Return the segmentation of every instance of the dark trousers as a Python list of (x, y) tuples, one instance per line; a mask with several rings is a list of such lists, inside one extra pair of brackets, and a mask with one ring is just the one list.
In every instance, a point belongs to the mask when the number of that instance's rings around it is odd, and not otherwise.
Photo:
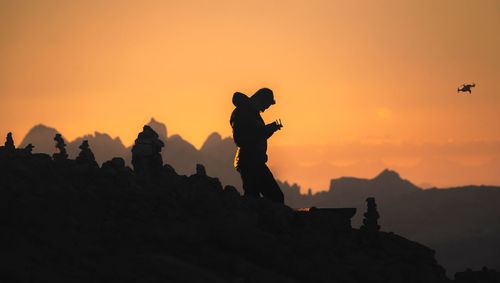
[(246, 196), (259, 198), (261, 193), (264, 197), (274, 201), (272, 202), (284, 203), (284, 196), (280, 188), (266, 164), (259, 164), (255, 165), (238, 166), (238, 170), (241, 176), (243, 184), (244, 195)]

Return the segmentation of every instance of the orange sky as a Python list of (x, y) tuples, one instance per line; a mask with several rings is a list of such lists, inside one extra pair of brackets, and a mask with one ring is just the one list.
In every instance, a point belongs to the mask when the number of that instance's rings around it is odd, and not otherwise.
[[(235, 90), (250, 94), (264, 85), (274, 90), (278, 104), (265, 113), (264, 118), (270, 121), (280, 117), (286, 127), (270, 140), (271, 146), (299, 148), (307, 145), (326, 147), (353, 142), (384, 143), (462, 142), (500, 140), (500, 8), (500, 1), (443, 0), (385, 1), (259, 1), (195, 1), (191, 0), (167, 1), (66, 1), (62, 0), (12, 1), (0, 1), (0, 133), (2, 137), (11, 130), (18, 142), (34, 124), (42, 123), (56, 128), (70, 139), (96, 130), (120, 137), (129, 146), (142, 126), (151, 116), (167, 124), (170, 134), (178, 133), (198, 147), (211, 132), (218, 131), (225, 137), (231, 133), (228, 120), (232, 108), (231, 95)], [(471, 96), (458, 95), (455, 90), (461, 83), (474, 81), (478, 85)], [(312, 162), (326, 162), (335, 157), (318, 157)], [(493, 159), (496, 153), (485, 154)]]

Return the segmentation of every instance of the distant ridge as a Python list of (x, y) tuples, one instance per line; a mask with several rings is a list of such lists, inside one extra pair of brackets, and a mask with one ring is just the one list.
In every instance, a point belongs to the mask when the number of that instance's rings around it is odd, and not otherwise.
[(234, 153), (236, 149), (233, 139), (229, 137), (223, 138), (219, 133), (215, 132), (210, 134), (206, 140), (201, 147), (200, 152), (209, 157), (221, 161), (229, 161), (230, 167), (233, 163), (231, 162), (234, 157)]
[(106, 161), (118, 156), (122, 157), (126, 157), (130, 155), (130, 151), (126, 148), (119, 137), (112, 138), (111, 136), (105, 133), (101, 133), (96, 131), (92, 136), (92, 134), (84, 135), (83, 137), (79, 137), (72, 141), (68, 143), (67, 149), (71, 156), (76, 156), (80, 150), (79, 147), (84, 140), (88, 140), (89, 143), (96, 157), (97, 162), (100, 164)]
[(385, 169), (375, 177), (372, 179), (364, 179), (348, 177), (344, 177), (336, 179), (332, 179), (330, 183), (329, 194), (336, 193), (352, 197), (357, 197), (360, 195), (370, 195), (374, 197), (391, 198), (397, 197), (402, 194), (419, 191), (421, 189), (407, 180), (401, 178), (397, 172), (389, 169)]
[(42, 124), (38, 124), (31, 128), (23, 139), (19, 146), (24, 148), (26, 146), (31, 142), (35, 147), (32, 152), (39, 153), (51, 153), (55, 152), (54, 142), (53, 139), (56, 134), (59, 133), (56, 129)]
[(202, 151), (206, 151), (211, 149), (220, 144), (222, 140), (222, 136), (218, 133), (216, 132), (212, 132), (207, 138), (200, 149)]
[[(292, 207), (354, 207), (361, 211), (365, 205), (367, 197), (375, 197), (377, 202), (380, 206), (381, 225), (386, 229), (423, 243), (436, 249), (438, 258), (451, 273), (468, 268), (479, 269), (484, 265), (498, 269), (500, 265), (500, 243), (497, 238), (500, 233), (500, 187), (490, 186), (467, 186), (439, 189), (435, 188), (423, 190), (401, 177), (396, 171), (385, 169), (372, 179), (366, 179), (347, 177), (332, 179), (329, 191), (310, 195), (300, 194), (300, 189), (292, 185), (282, 184), (286, 202)], [(361, 225), (363, 214), (356, 214), (353, 220), (353, 225)]]
[[(286, 203), (292, 207), (357, 207), (359, 212), (365, 210), (367, 197), (375, 197), (380, 205), (382, 226), (389, 231), (393, 231), (436, 248), (438, 257), (452, 271), (463, 270), (467, 267), (482, 268), (475, 264), (486, 264), (490, 267), (500, 269), (500, 256), (494, 252), (500, 250), (500, 243), (497, 239), (500, 232), (500, 205), (500, 187), (488, 186), (470, 186), (424, 190), (401, 177), (395, 170), (385, 169), (371, 179), (344, 177), (331, 180), (329, 190), (314, 194), (301, 194), (299, 185), (279, 182), (285, 194)], [(208, 175), (218, 177), (223, 184), (230, 184), (240, 187), (241, 183), (239, 175), (232, 166), (232, 161), (236, 147), (230, 137), (224, 138), (218, 133), (211, 133), (199, 151), (179, 135), (167, 136), (167, 126), (153, 118), (148, 122), (160, 135), (166, 137), (166, 146), (162, 152), (164, 162), (173, 166), (179, 174), (189, 175), (194, 173), (196, 164), (200, 162), (205, 165)], [(68, 151), (71, 157), (76, 157), (76, 150), (83, 139), (88, 139), (97, 159), (101, 163), (111, 155), (124, 157), (125, 161), (130, 163), (130, 148), (126, 148), (119, 138), (112, 138), (106, 134), (97, 132), (92, 135), (87, 135), (68, 143)], [(47, 126), (40, 124), (32, 128), (20, 144), (23, 148), (28, 143), (35, 145), (34, 152), (54, 153), (55, 149), (53, 138), (57, 130)], [(360, 225), (362, 214), (358, 213), (353, 220), (354, 224)], [(462, 247), (457, 252), (456, 246)]]
[(168, 134), (166, 125), (160, 122), (159, 122), (153, 118), (151, 118), (151, 119), (147, 125), (151, 127), (159, 136), (160, 140), (161, 140), (164, 142), (168, 141), (167, 140)]
[(400, 175), (395, 171), (388, 169), (384, 169), (381, 173), (371, 180), (372, 186), (380, 190), (392, 190), (393, 193), (406, 191), (417, 191), (422, 189), (420, 188), (409, 181), (400, 177)]
[[(219, 133), (215, 132), (209, 135), (200, 150), (179, 135), (168, 136), (167, 126), (154, 118), (151, 118), (147, 124), (151, 127), (158, 133), (159, 137), (165, 144), (162, 153), (163, 161), (173, 166), (177, 173), (187, 175), (192, 174), (195, 170), (197, 162), (205, 165), (208, 174), (219, 178), (223, 184), (230, 184), (241, 189), (241, 181), (239, 175), (232, 165), (236, 147), (231, 137), (222, 138)], [(131, 163), (131, 148), (125, 146), (119, 137), (113, 138), (107, 134), (96, 131), (94, 134), (90, 134), (79, 137), (72, 141), (66, 140), (68, 153), (71, 158), (77, 157), (79, 151), (79, 147), (84, 140), (88, 140), (90, 147), (93, 151), (97, 162), (100, 164), (115, 157), (123, 157), (127, 165)], [(38, 153), (46, 153), (51, 154), (55, 152), (55, 143), (53, 139), (56, 133), (61, 133), (56, 129), (40, 124), (32, 128), (25, 137), (21, 144), (22, 148), (31, 142), (35, 147), (33, 152)]]
[[(88, 140), (90, 145), (94, 152), (97, 162), (101, 163), (117, 156), (126, 158), (130, 153), (124, 145), (119, 137), (113, 138), (107, 134), (95, 131), (94, 134), (89, 134), (79, 137), (72, 141), (69, 141), (65, 138), (63, 133), (61, 133), (66, 142), (69, 156), (73, 158), (77, 156), (80, 150), (79, 147), (84, 140)], [(56, 134), (60, 133), (57, 129), (40, 124), (38, 124), (31, 129), (24, 138), (19, 147), (24, 147), (31, 142), (35, 147), (32, 152), (39, 153), (46, 153), (51, 154), (55, 152), (55, 143), (53, 139)]]
[[(0, 148), (0, 215), (2, 221), (2, 250), (0, 258), (5, 263), (0, 274), (1, 282), (44, 282), (207, 282), (374, 282), (374, 278), (388, 278), (387, 282), (448, 282), (444, 268), (440, 266), (432, 249), (392, 233), (388, 233), (375, 227), (353, 230), (350, 219), (355, 209), (295, 211), (284, 205), (261, 198), (242, 197), (232, 186), (223, 186), (217, 179), (206, 175), (205, 169), (186, 177), (179, 175), (161, 162), (153, 164), (134, 162), (134, 168), (126, 167), (121, 159), (106, 163), (99, 169), (87, 146), (83, 146), (78, 160), (68, 159), (66, 155), (31, 154), (28, 150), (14, 148), (9, 140), (6, 147)], [(151, 151), (134, 151), (134, 159), (143, 152), (143, 158), (157, 159), (159, 153), (151, 144)], [(147, 146), (146, 140), (155, 134), (138, 137), (138, 142)], [(367, 210), (373, 213), (366, 217), (377, 223), (373, 206)], [(156, 156), (148, 155), (152, 150)]]
[(377, 180), (388, 181), (394, 180), (398, 181), (403, 179), (398, 175), (400, 174), (395, 171), (386, 168), (373, 179), (373, 180)]

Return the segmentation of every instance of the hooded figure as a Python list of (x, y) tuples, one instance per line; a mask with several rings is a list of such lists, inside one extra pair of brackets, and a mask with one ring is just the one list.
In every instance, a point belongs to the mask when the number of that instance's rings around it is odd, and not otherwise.
[(249, 98), (245, 94), (237, 92), (233, 95), (232, 101), (236, 108), (233, 111), (230, 119), (230, 123), (233, 130), (233, 138), (238, 148), (236, 153), (234, 165), (242, 177), (244, 194), (245, 196), (256, 197), (260, 197), (260, 194), (269, 199), (275, 202), (284, 203), (284, 197), (282, 192), (266, 164), (267, 160), (267, 139), (271, 137), (273, 133), (283, 127), (275, 122), (266, 125), (260, 114), (275, 103), (273, 93), (269, 88), (264, 88), (257, 91), (254, 95)]

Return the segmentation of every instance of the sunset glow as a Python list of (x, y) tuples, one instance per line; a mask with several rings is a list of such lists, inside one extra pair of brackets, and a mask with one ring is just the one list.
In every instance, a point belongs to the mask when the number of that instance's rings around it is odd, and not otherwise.
[[(0, 138), (12, 131), (18, 143), (33, 125), (41, 123), (56, 128), (69, 139), (97, 131), (120, 137), (126, 146), (132, 144), (142, 126), (152, 117), (166, 124), (169, 134), (179, 134), (199, 148), (210, 133), (216, 131), (225, 136), (231, 136), (229, 116), (233, 108), (231, 97), (236, 90), (250, 95), (262, 86), (274, 89), (277, 104), (262, 115), (269, 122), (281, 117), (285, 128), (270, 139), (270, 165), (280, 179), (298, 182), (305, 188), (327, 189), (331, 177), (347, 176), (372, 177), (385, 166), (393, 166), (404, 177), (416, 183), (445, 186), (473, 183), (500, 184), (500, 176), (493, 171), (464, 176), (457, 169), (437, 167), (445, 160), (458, 166), (499, 169), (488, 165), (500, 163), (500, 2), (458, 0), (432, 1), (222, 1), (80, 1), (35, 0), (31, 1), (1, 1), (0, 7)], [(471, 95), (458, 94), (456, 90), (462, 83), (477, 83)], [(428, 159), (425, 171), (417, 165)], [(317, 174), (310, 173), (306, 168), (315, 168)]]

